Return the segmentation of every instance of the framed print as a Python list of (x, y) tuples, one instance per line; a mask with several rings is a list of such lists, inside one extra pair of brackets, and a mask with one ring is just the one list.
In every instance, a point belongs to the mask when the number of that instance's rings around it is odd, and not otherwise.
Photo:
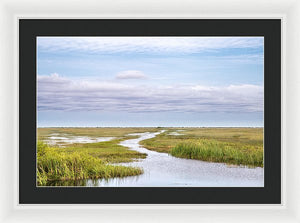
[(24, 204), (281, 204), (281, 19), (19, 19), (20, 136), (19, 159), (19, 203)]

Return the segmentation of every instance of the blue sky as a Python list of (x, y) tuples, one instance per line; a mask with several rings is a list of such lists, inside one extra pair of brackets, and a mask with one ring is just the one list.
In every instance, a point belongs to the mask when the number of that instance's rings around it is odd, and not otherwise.
[(55, 126), (114, 126), (118, 127), (137, 126), (263, 126), (263, 37), (38, 37), (37, 42), (38, 58), (37, 62), (38, 88), (38, 127)]

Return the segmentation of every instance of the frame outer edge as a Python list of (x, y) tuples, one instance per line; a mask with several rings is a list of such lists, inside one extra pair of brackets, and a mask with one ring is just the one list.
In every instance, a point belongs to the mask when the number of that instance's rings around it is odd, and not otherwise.
[[(299, 54), (300, 50), (299, 38), (300, 40), (300, 30), (299, 26), (300, 22), (300, 3), (298, 0), (290, 9), (287, 14), (287, 29), (286, 36), (287, 34), (286, 49), (287, 52), (286, 61), (287, 74), (286, 79), (286, 109), (290, 113), (286, 117), (286, 137), (286, 185), (287, 205), (288, 209), (292, 211), (298, 221), (300, 218), (300, 194), (299, 190), (300, 184), (300, 164), (296, 157), (300, 157), (300, 139), (299, 135), (300, 129), (300, 103), (299, 99), (300, 93), (300, 66), (299, 64), (300, 58)], [(288, 159), (291, 162), (287, 162)]]
[[(17, 143), (12, 143), (8, 140), (18, 140), (17, 128), (18, 124), (18, 120), (14, 117), (17, 112), (18, 97), (16, 71), (16, 67), (14, 67), (14, 78), (10, 78), (3, 74), (12, 71), (11, 54), (6, 55), (12, 48), (12, 33), (7, 31), (11, 31), (11, 21), (14, 16), (14, 29), (17, 30), (16, 23), (18, 17), (28, 17), (28, 13), (22, 15), (18, 13), (18, 16), (7, 9), (1, 1), (0, 3), (0, 25), (3, 31), (0, 36), (1, 43), (5, 42), (7, 45), (0, 44), (0, 86), (1, 97), (0, 104), (1, 108), (0, 112), (1, 123), (0, 135), (10, 136), (6, 139), (0, 138), (1, 156), (0, 154), (1, 176), (8, 180), (6, 184), (1, 186), (0, 195), (0, 222), (5, 222), (10, 219), (13, 222), (26, 222), (30, 217), (24, 213), (20, 213), (20, 210), (39, 210), (78, 209), (103, 210), (107, 209), (111, 210), (116, 208), (107, 206), (100, 205), (96, 208), (84, 206), (85, 207), (67, 206), (60, 207), (50, 206), (19, 206), (17, 200), (19, 196), (16, 196), (18, 188), (14, 188), (10, 187), (17, 178), (16, 160), (14, 156), (14, 165), (13, 171), (7, 172), (5, 168), (5, 164), (12, 160), (12, 152), (1, 149), (10, 146), (14, 148), (14, 155), (18, 148)], [(300, 196), (299, 192), (294, 195), (300, 185), (298, 174), (299, 175), (300, 165), (293, 156), (299, 157), (299, 151), (294, 150), (295, 154), (286, 151), (287, 148), (300, 147), (297, 132), (292, 133), (295, 129), (296, 124), (300, 125), (299, 119), (293, 116), (297, 112), (289, 112), (296, 120), (292, 120), (287, 114), (287, 111), (295, 110), (299, 111), (299, 106), (300, 102), (296, 101), (296, 96), (300, 96), (300, 91), (293, 91), (288, 89), (295, 81), (299, 82), (297, 75), (299, 72), (299, 65), (300, 58), (297, 54), (300, 50), (297, 38), (293, 37), (296, 32), (299, 38), (299, 29), (297, 26), (300, 22), (299, 16), (300, 12), (299, 2), (295, 2), (287, 12), (287, 15), (285, 23), (287, 28), (283, 28), (283, 38), (287, 42), (282, 44), (284, 48), (283, 55), (283, 79), (282, 87), (283, 111), (282, 115), (283, 129), (283, 176), (283, 198), (284, 203), (283, 207), (259, 207), (255, 206), (254, 209), (270, 209), (276, 212), (269, 213), (270, 217), (279, 210), (286, 209), (284, 216), (280, 219), (289, 222), (298, 222), (299, 218), (299, 208)], [(13, 98), (14, 107), (10, 104), (8, 108), (4, 106), (4, 102)], [(7, 123), (13, 123), (13, 127), (4, 130), (3, 125), (7, 126)], [(239, 14), (245, 18), (257, 18), (255, 14), (247, 16)], [(232, 206), (221, 209), (240, 209), (241, 207)], [(8, 95), (13, 91), (8, 88), (15, 87), (12, 98)], [(14, 55), (14, 66), (18, 57)], [(292, 164), (285, 163), (288, 160), (293, 160)], [(14, 172), (13, 179), (8, 173)], [(42, 212), (50, 217), (51, 213)], [(230, 15), (225, 18), (237, 18)], [(87, 18), (95, 17), (88, 14)], [(261, 18), (269, 17), (264, 14)], [(36, 18), (33, 13), (30, 17)], [(140, 209), (139, 207), (132, 206), (130, 207)], [(16, 44), (13, 51), (16, 52)], [(58, 214), (61, 212), (57, 211), (54, 213)], [(12, 204), (11, 200), (14, 200), (14, 204)], [(11, 217), (9, 219), (5, 218), (7, 216)], [(296, 95), (293, 99), (294, 92)], [(295, 175), (295, 179), (291, 178)], [(34, 222), (38, 222), (37, 218)], [(276, 222), (280, 222), (279, 218)], [(120, 206), (115, 207), (120, 209)], [(236, 214), (240, 211), (235, 211)], [(279, 14), (284, 16), (286, 14)], [(215, 208), (219, 209), (217, 205)], [(5, 99), (3, 102), (2, 97)], [(5, 108), (3, 112), (2, 108)]]

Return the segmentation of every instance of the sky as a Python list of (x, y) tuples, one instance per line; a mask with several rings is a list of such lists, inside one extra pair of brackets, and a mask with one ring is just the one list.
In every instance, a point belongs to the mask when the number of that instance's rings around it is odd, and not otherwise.
[(264, 37), (37, 37), (37, 87), (38, 127), (127, 127), (131, 126), (178, 127), (234, 127), (238, 126), (253, 127), (263, 127), (263, 99), (264, 95), (263, 82), (264, 55), (263, 48)]

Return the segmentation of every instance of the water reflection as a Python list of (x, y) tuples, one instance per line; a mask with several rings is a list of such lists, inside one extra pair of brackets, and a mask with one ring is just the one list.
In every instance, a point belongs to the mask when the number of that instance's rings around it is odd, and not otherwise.
[(69, 186), (67, 187), (72, 186), (87, 186), (87, 184), (86, 180), (67, 180), (65, 181), (55, 181), (47, 182), (49, 183), (45, 186)]
[(55, 181), (47, 182), (49, 183), (45, 186), (62, 186), (62, 187), (66, 186), (68, 187), (73, 186), (77, 187), (77, 186), (96, 187), (102, 187), (113, 185), (117, 186), (121, 185), (126, 182), (130, 182), (134, 184), (134, 183), (138, 182), (138, 180), (139, 176), (135, 176), (131, 177), (127, 177), (119, 178), (121, 177), (116, 178), (102, 179), (94, 179), (74, 180), (59, 181)]

